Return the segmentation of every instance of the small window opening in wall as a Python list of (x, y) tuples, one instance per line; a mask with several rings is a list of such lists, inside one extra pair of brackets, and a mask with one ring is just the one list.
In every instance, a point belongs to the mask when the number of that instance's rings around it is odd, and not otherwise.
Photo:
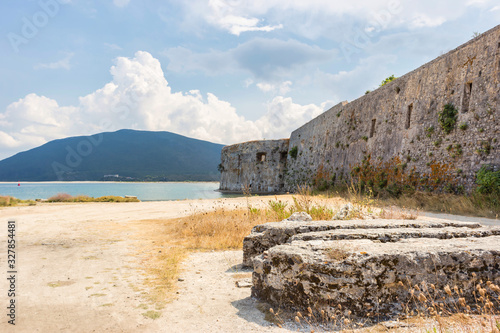
[(410, 104), (408, 107), (406, 118), (405, 129), (409, 129), (410, 128), (411, 120), (411, 116), (413, 109), (413, 104)]
[(372, 121), (370, 133), (370, 138), (372, 138), (375, 132), (376, 119), (372, 119)]
[(281, 152), (280, 155), (280, 161), (283, 162), (287, 160), (288, 152), (284, 151), (286, 152)]
[(256, 158), (257, 156), (257, 162), (265, 162), (266, 160), (266, 153), (262, 152), (258, 152)]
[(483, 76), (482, 75), (482, 71), (480, 70), (478, 74), (479, 77)]
[(498, 44), (498, 48), (500, 48), (500, 41)]
[(399, 88), (401, 87), (396, 87), (396, 89), (395, 89), (397, 94), (399, 94), (401, 89)]
[(469, 111), (470, 98), (472, 89), (472, 82), (468, 82), (470, 83), (466, 83), (464, 87), (464, 93), (462, 101), (462, 112), (464, 113)]

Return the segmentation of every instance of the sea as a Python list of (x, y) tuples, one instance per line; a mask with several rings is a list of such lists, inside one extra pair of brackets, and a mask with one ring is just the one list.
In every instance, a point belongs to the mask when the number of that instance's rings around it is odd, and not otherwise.
[(13, 197), (24, 200), (47, 199), (60, 193), (66, 193), (74, 196), (79, 195), (87, 195), (93, 197), (98, 197), (111, 195), (120, 196), (135, 196), (142, 201), (158, 201), (192, 199), (214, 199), (226, 197), (233, 197), (236, 195), (225, 194), (218, 192), (219, 182), (22, 182), (18, 183), (8, 182), (0, 182), (0, 195)]

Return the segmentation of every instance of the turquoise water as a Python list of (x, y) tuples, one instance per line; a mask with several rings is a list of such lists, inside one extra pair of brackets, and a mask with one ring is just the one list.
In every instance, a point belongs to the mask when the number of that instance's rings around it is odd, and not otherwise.
[(103, 182), (21, 182), (19, 187), (16, 183), (0, 182), (0, 195), (10, 196), (25, 200), (32, 199), (46, 199), (59, 193), (67, 193), (71, 195), (86, 195), (94, 197), (99, 197), (109, 195), (124, 196), (126, 195), (137, 196), (139, 200), (144, 201), (176, 200), (189, 199), (213, 199), (229, 196), (216, 191), (219, 186), (219, 182), (173, 182), (151, 183)]

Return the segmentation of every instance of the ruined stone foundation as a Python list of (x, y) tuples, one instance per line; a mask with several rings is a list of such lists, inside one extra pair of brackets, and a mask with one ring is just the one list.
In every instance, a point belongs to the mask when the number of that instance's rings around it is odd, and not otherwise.
[[(462, 298), (468, 304), (478, 304), (479, 293), (484, 293), (483, 302), (487, 299), (498, 299), (500, 288), (495, 287), (500, 284), (500, 228), (485, 227), (478, 224), (467, 223), (395, 220), (374, 221), (314, 222), (290, 222), (270, 223), (255, 227), (251, 235), (245, 239), (244, 247), (246, 263), (252, 261), (254, 269), (252, 295), (273, 305), (307, 313), (308, 306), (318, 313), (323, 310), (326, 314), (349, 317), (354, 320), (373, 321), (396, 318), (424, 305), (420, 293), (428, 300), (431, 295), (441, 302), (458, 307), (458, 299)], [(260, 244), (254, 251), (250, 244)]]

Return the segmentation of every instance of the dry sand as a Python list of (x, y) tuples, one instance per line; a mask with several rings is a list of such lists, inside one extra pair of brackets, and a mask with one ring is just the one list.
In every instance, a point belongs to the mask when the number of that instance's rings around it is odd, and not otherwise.
[[(142, 263), (144, 256), (141, 252), (148, 240), (139, 238), (149, 226), (140, 220), (173, 218), (223, 206), (229, 208), (246, 207), (246, 198), (230, 199), (127, 203), (41, 204), (34, 206), (0, 208), (0, 269), (3, 273), (0, 284), (0, 332), (243, 332), (254, 331), (265, 332), (282, 331), (264, 320), (264, 315), (255, 308), (255, 303), (250, 297), (250, 288), (236, 288), (235, 281), (251, 276), (249, 272), (240, 272), (237, 266), (242, 260), (242, 251), (202, 253), (192, 255), (186, 263), (176, 300), (159, 310), (147, 302), (145, 295), (149, 290), (143, 283), (145, 275)], [(7, 274), (7, 221), (13, 219), (17, 222), (17, 237), (16, 262), (18, 272), (16, 284), (16, 326), (8, 325), (7, 308), (9, 304)], [(162, 316), (155, 320), (142, 315), (148, 311), (158, 311)], [(251, 199), (254, 206), (264, 203), (270, 198), (260, 197)]]
[[(3, 273), (0, 282), (0, 305), (1, 311), (0, 332), (288, 332), (266, 321), (263, 313), (256, 308), (267, 308), (250, 298), (250, 288), (236, 288), (235, 282), (250, 277), (250, 273), (239, 268), (242, 258), (241, 251), (198, 253), (191, 255), (185, 263), (176, 299), (161, 309), (156, 309), (147, 300), (148, 287), (144, 285), (145, 272), (143, 268), (144, 246), (153, 241), (141, 237), (151, 226), (144, 220), (173, 218), (221, 207), (229, 208), (246, 207), (247, 203), (245, 198), (230, 199), (127, 203), (43, 204), (35, 206), (1, 208), (0, 216), (0, 269)], [(7, 324), (8, 289), (7, 274), (7, 221), (12, 219), (17, 221), (17, 237), (16, 326)], [(255, 197), (250, 199), (252, 206), (265, 205), (270, 197)], [(161, 315), (156, 321), (143, 315), (149, 311), (158, 311)], [(426, 219), (442, 219), (439, 215), (427, 215)], [(279, 196), (281, 200), (291, 201), (291, 196)], [(461, 218), (473, 222), (474, 218)]]

